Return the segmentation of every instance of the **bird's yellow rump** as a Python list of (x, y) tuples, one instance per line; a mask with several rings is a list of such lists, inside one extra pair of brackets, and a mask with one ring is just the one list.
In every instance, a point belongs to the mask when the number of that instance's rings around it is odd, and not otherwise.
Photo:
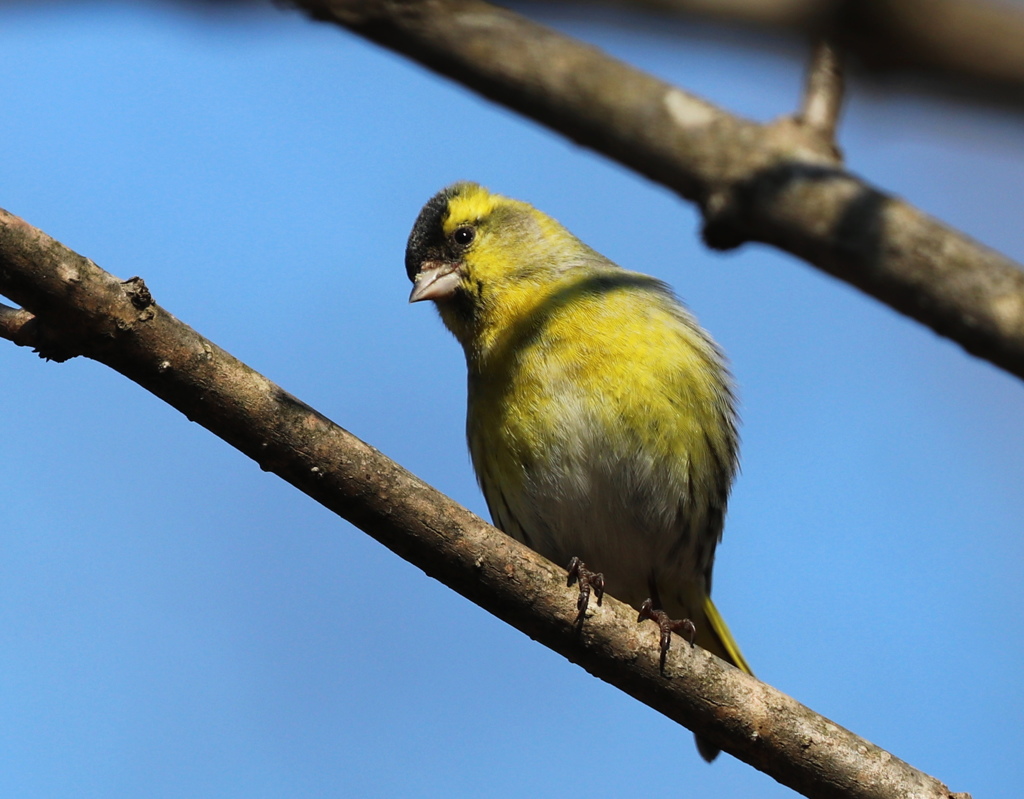
[[(710, 598), (712, 568), (737, 460), (736, 416), (729, 376), (717, 346), (664, 283), (646, 275), (622, 269), (584, 244), (554, 220), (531, 206), (464, 181), (442, 190), (424, 206), (410, 234), (405, 265), (414, 287), (409, 301), (432, 300), (465, 352), (468, 371), (467, 436), (475, 470), (496, 526), (563, 567), (574, 555), (605, 575), (608, 592), (638, 608), (647, 597), (673, 617), (693, 620), (698, 644), (747, 672), (751, 671)], [(700, 752), (710, 761), (718, 751), (698, 738)]]

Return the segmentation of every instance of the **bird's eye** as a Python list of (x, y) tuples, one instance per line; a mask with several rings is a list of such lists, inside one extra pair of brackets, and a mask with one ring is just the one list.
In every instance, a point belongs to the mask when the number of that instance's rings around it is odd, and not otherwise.
[(456, 228), (452, 234), (453, 241), (460, 246), (464, 247), (469, 245), (475, 240), (476, 232), (474, 228), (467, 226)]

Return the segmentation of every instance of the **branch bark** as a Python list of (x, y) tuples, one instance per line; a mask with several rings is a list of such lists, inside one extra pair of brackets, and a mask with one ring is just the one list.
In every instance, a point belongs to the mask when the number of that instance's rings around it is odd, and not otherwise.
[(140, 278), (121, 281), (10, 213), (0, 210), (0, 293), (24, 306), (24, 310), (0, 308), (0, 335), (37, 348), (43, 356), (61, 359), (83, 354), (119, 371), (331, 510), (356, 525), (407, 560), (513, 626), (729, 752), (810, 797), (854, 797), (858, 799), (950, 799), (946, 786), (771, 688), (701, 650), (678, 644), (669, 653), (666, 678), (659, 674), (658, 630), (652, 625), (637, 625), (635, 610), (609, 597), (591, 612), (581, 632), (575, 631), (575, 593), (566, 588), (566, 572), (470, 513), (206, 339), (158, 306)]
[(753, 241), (774, 245), (853, 285), (1019, 377), (1024, 377), (1024, 273), (1016, 263), (840, 168), (831, 140), (793, 116), (764, 126), (745, 120), (570, 38), (479, 0), (411, 0), (367, 3), (362, 0), (297, 0), (296, 4), (316, 18), (333, 22), (405, 55), (669, 187), (701, 207), (705, 221), (705, 238), (710, 246), (725, 249)]

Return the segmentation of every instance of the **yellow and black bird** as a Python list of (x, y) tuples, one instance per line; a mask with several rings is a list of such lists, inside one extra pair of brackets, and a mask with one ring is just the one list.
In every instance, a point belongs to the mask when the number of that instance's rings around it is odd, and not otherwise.
[[(464, 350), (468, 371), (467, 435), (474, 468), (496, 526), (561, 566), (576, 556), (604, 574), (608, 593), (639, 608), (647, 598), (672, 617), (693, 620), (697, 644), (749, 673), (747, 664), (710, 598), (712, 569), (737, 460), (736, 416), (729, 375), (718, 347), (662, 281), (623, 269), (581, 242), (552, 218), (525, 204), (465, 181), (442, 190), (425, 205), (413, 227), (406, 250), (406, 270), (414, 285), (409, 301), (432, 300)], [(697, 738), (701, 754), (710, 761), (718, 750)]]

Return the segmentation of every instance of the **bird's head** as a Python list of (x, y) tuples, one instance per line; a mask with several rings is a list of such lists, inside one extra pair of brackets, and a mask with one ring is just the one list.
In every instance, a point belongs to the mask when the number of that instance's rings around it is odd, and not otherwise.
[(594, 253), (558, 223), (528, 204), (493, 193), (475, 183), (461, 182), (440, 191), (424, 206), (411, 231), (405, 255), (406, 271), (414, 285), (409, 301), (434, 300), (445, 324), (467, 349), (480, 347), (490, 335), (512, 326), (535, 306), (564, 272)]

